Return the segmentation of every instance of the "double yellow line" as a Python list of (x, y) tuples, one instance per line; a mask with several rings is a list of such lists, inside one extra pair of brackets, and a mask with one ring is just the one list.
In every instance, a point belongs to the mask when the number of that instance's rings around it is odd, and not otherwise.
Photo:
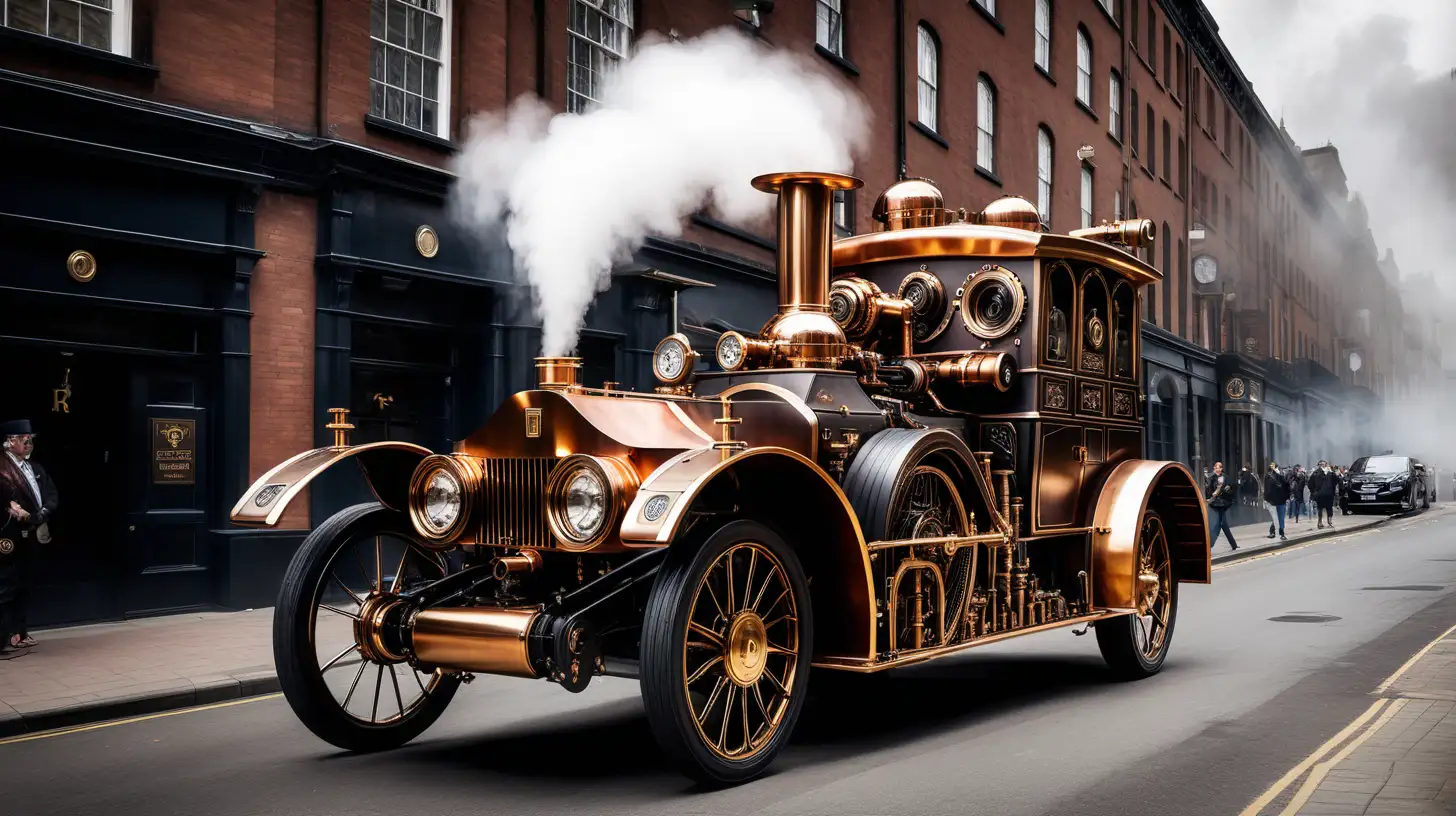
[(230, 707), (279, 698), (282, 693), (272, 693), (206, 705), (174, 710), (147, 715), (115, 720), (94, 724), (54, 730), (2, 739), (0, 739), (0, 746), (68, 735), (184, 714)]

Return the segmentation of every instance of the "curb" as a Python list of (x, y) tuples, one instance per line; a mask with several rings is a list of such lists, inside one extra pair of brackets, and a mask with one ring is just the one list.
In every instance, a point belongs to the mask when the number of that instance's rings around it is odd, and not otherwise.
[(1413, 512), (1392, 515), (1353, 529), (1349, 528), (1342, 529), (1332, 528), (1305, 535), (1298, 538), (1256, 548), (1241, 547), (1240, 550), (1213, 557), (1211, 560), (1214, 565), (1239, 562), (1265, 554), (1288, 549), (1316, 541), (1341, 535), (1357, 533), (1381, 527), (1395, 520), (1410, 517)]
[(269, 670), (235, 676), (220, 676), (194, 681), (191, 687), (93, 702), (30, 713), (19, 712), (0, 720), (0, 738), (26, 735), (62, 728), (72, 727), (142, 715), (152, 714), (279, 692), (281, 688), (276, 674)]

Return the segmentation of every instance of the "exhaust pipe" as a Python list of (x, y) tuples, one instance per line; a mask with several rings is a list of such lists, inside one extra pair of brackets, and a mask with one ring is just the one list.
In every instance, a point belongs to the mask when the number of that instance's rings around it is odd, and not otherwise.
[(412, 652), (420, 664), (457, 670), (531, 678), (539, 676), (529, 654), (528, 638), (539, 611), (534, 609), (442, 608), (419, 611), (407, 625)]
[(581, 357), (537, 357), (535, 361), (538, 379), (538, 387), (542, 389), (575, 391), (580, 389), (579, 377), (581, 365)]

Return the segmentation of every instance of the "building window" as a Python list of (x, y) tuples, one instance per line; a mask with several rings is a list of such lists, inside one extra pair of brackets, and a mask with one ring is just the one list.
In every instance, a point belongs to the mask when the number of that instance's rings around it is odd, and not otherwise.
[(1038, 188), (1038, 209), (1044, 224), (1051, 225), (1052, 186), (1053, 180), (1053, 139), (1051, 133), (1044, 125), (1038, 128), (1038, 161), (1037, 166)]
[(922, 23), (918, 28), (918, 121), (933, 131), (937, 128), (938, 78), (938, 44), (932, 31)]
[(1178, 163), (1177, 172), (1177, 191), (1180, 196), (1186, 196), (1186, 177), (1187, 173), (1186, 168), (1186, 142), (1181, 136), (1178, 141), (1178, 150), (1177, 159)]
[(1185, 69), (1184, 64), (1185, 60), (1183, 47), (1180, 42), (1176, 47), (1176, 56), (1174, 68), (1174, 75), (1175, 79), (1174, 90), (1174, 95), (1180, 99), (1186, 98), (1186, 91), (1184, 79), (1185, 73)]
[(1123, 201), (1121, 188), (1114, 191), (1114, 220), (1123, 220)]
[(1088, 107), (1092, 108), (1092, 76), (1091, 72), (1092, 60), (1092, 52), (1090, 40), (1085, 30), (1079, 27), (1077, 34), (1077, 99)]
[(817, 7), (816, 28), (816, 43), (833, 54), (843, 57), (843, 23), (842, 0), (816, 0)]
[[(1131, 137), (1129, 141), (1132, 154), (1136, 157), (1139, 151), (1139, 96), (1135, 87), (1131, 91), (1131, 103), (1129, 108), (1130, 114), (1129, 120)], [(1132, 8), (1137, 8), (1136, 3)]]
[(584, 112), (596, 103), (606, 75), (627, 56), (633, 29), (633, 5), (631, 0), (570, 0), (567, 111), (575, 113)]
[(1217, 228), (1219, 220), (1219, 196), (1217, 184), (1212, 184), (1212, 193), (1210, 203), (1210, 224)]
[(988, 13), (994, 17), (996, 14), (996, 0), (972, 0), (974, 2)]
[(1109, 132), (1120, 141), (1123, 137), (1122, 124), (1122, 79), (1116, 70), (1112, 70), (1109, 75), (1109, 98), (1108, 102), (1109, 118)]
[[(1171, 31), (1169, 27), (1165, 24), (1163, 28), (1163, 78), (1165, 83), (1171, 83), (1173, 79), (1172, 64), (1172, 48)], [(1172, 91), (1176, 95), (1176, 87)]]
[(1157, 21), (1152, 0), (1148, 0), (1146, 12), (1147, 51), (1145, 55), (1150, 72), (1156, 73), (1157, 42), (1156, 37)]
[(1051, 0), (1036, 0), (1035, 15), (1035, 64), (1046, 72), (1050, 73), (1051, 29)]
[(1231, 132), (1231, 126), (1233, 119), (1231, 108), (1225, 103), (1224, 117), (1223, 142), (1224, 151), (1228, 151), (1232, 139)]
[(130, 56), (130, 14), (131, 0), (0, 0), (6, 27), (125, 56)]
[(853, 192), (846, 190), (838, 190), (834, 192), (833, 209), (834, 231), (843, 237), (854, 234), (853, 217)]
[(1166, 182), (1171, 183), (1172, 176), (1171, 169), (1171, 160), (1172, 152), (1170, 122), (1165, 118), (1162, 124), (1162, 157), (1163, 161), (1162, 168), (1162, 179)]
[(371, 0), (371, 45), (370, 114), (406, 127), (444, 138), (449, 137), (449, 59), (449, 0)]
[(1146, 104), (1146, 157), (1148, 170), (1152, 173), (1156, 173), (1157, 166), (1156, 155), (1156, 143), (1157, 139), (1155, 114), (1151, 103)]
[(988, 172), (995, 172), (995, 114), (996, 96), (994, 87), (989, 79), (983, 75), (978, 78), (978, 93), (977, 126), (978, 133), (977, 148), (977, 165)]
[(1140, 12), (1140, 3), (1136, 0), (1131, 0), (1131, 25), (1129, 35), (1134, 50), (1138, 50), (1138, 36)]
[(1103, 8), (1114, 21), (1119, 21), (1119, 12), (1120, 0), (1098, 0), (1099, 5)]
[(1080, 205), (1081, 215), (1081, 227), (1085, 229), (1092, 227), (1093, 209), (1093, 170), (1089, 165), (1083, 164), (1081, 170), (1081, 201)]

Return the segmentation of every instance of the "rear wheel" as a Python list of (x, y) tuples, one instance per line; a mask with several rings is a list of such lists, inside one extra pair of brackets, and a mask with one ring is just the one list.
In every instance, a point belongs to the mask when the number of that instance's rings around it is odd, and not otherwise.
[(787, 742), (803, 707), (812, 651), (812, 616), (806, 578), (796, 555), (773, 529), (752, 521), (732, 521), (711, 534), (701, 546), (673, 549), (660, 571), (645, 611), (641, 652), (641, 687), (649, 722), (665, 753), (688, 775), (704, 783), (720, 785), (742, 782), (761, 774)]
[(376, 504), (361, 504), (340, 511), (312, 532), (295, 555), (283, 580), (274, 618), (274, 654), (280, 685), (295, 714), (316, 736), (344, 750), (366, 752), (395, 748), (417, 737), (438, 718), (459, 688), (459, 675), (420, 672), (370, 639), (361, 621), (380, 619), (389, 614), (388, 608), (408, 588), (444, 577), (449, 567), (442, 555), (427, 550), (415, 540), (407, 517)]
[(1177, 601), (1177, 585), (1173, 578), (1169, 544), (1161, 518), (1154, 509), (1144, 511), (1139, 538), (1136, 590), (1137, 613), (1098, 622), (1094, 628), (1101, 653), (1114, 674), (1123, 679), (1140, 679), (1157, 673), (1165, 661), (1176, 621)]

